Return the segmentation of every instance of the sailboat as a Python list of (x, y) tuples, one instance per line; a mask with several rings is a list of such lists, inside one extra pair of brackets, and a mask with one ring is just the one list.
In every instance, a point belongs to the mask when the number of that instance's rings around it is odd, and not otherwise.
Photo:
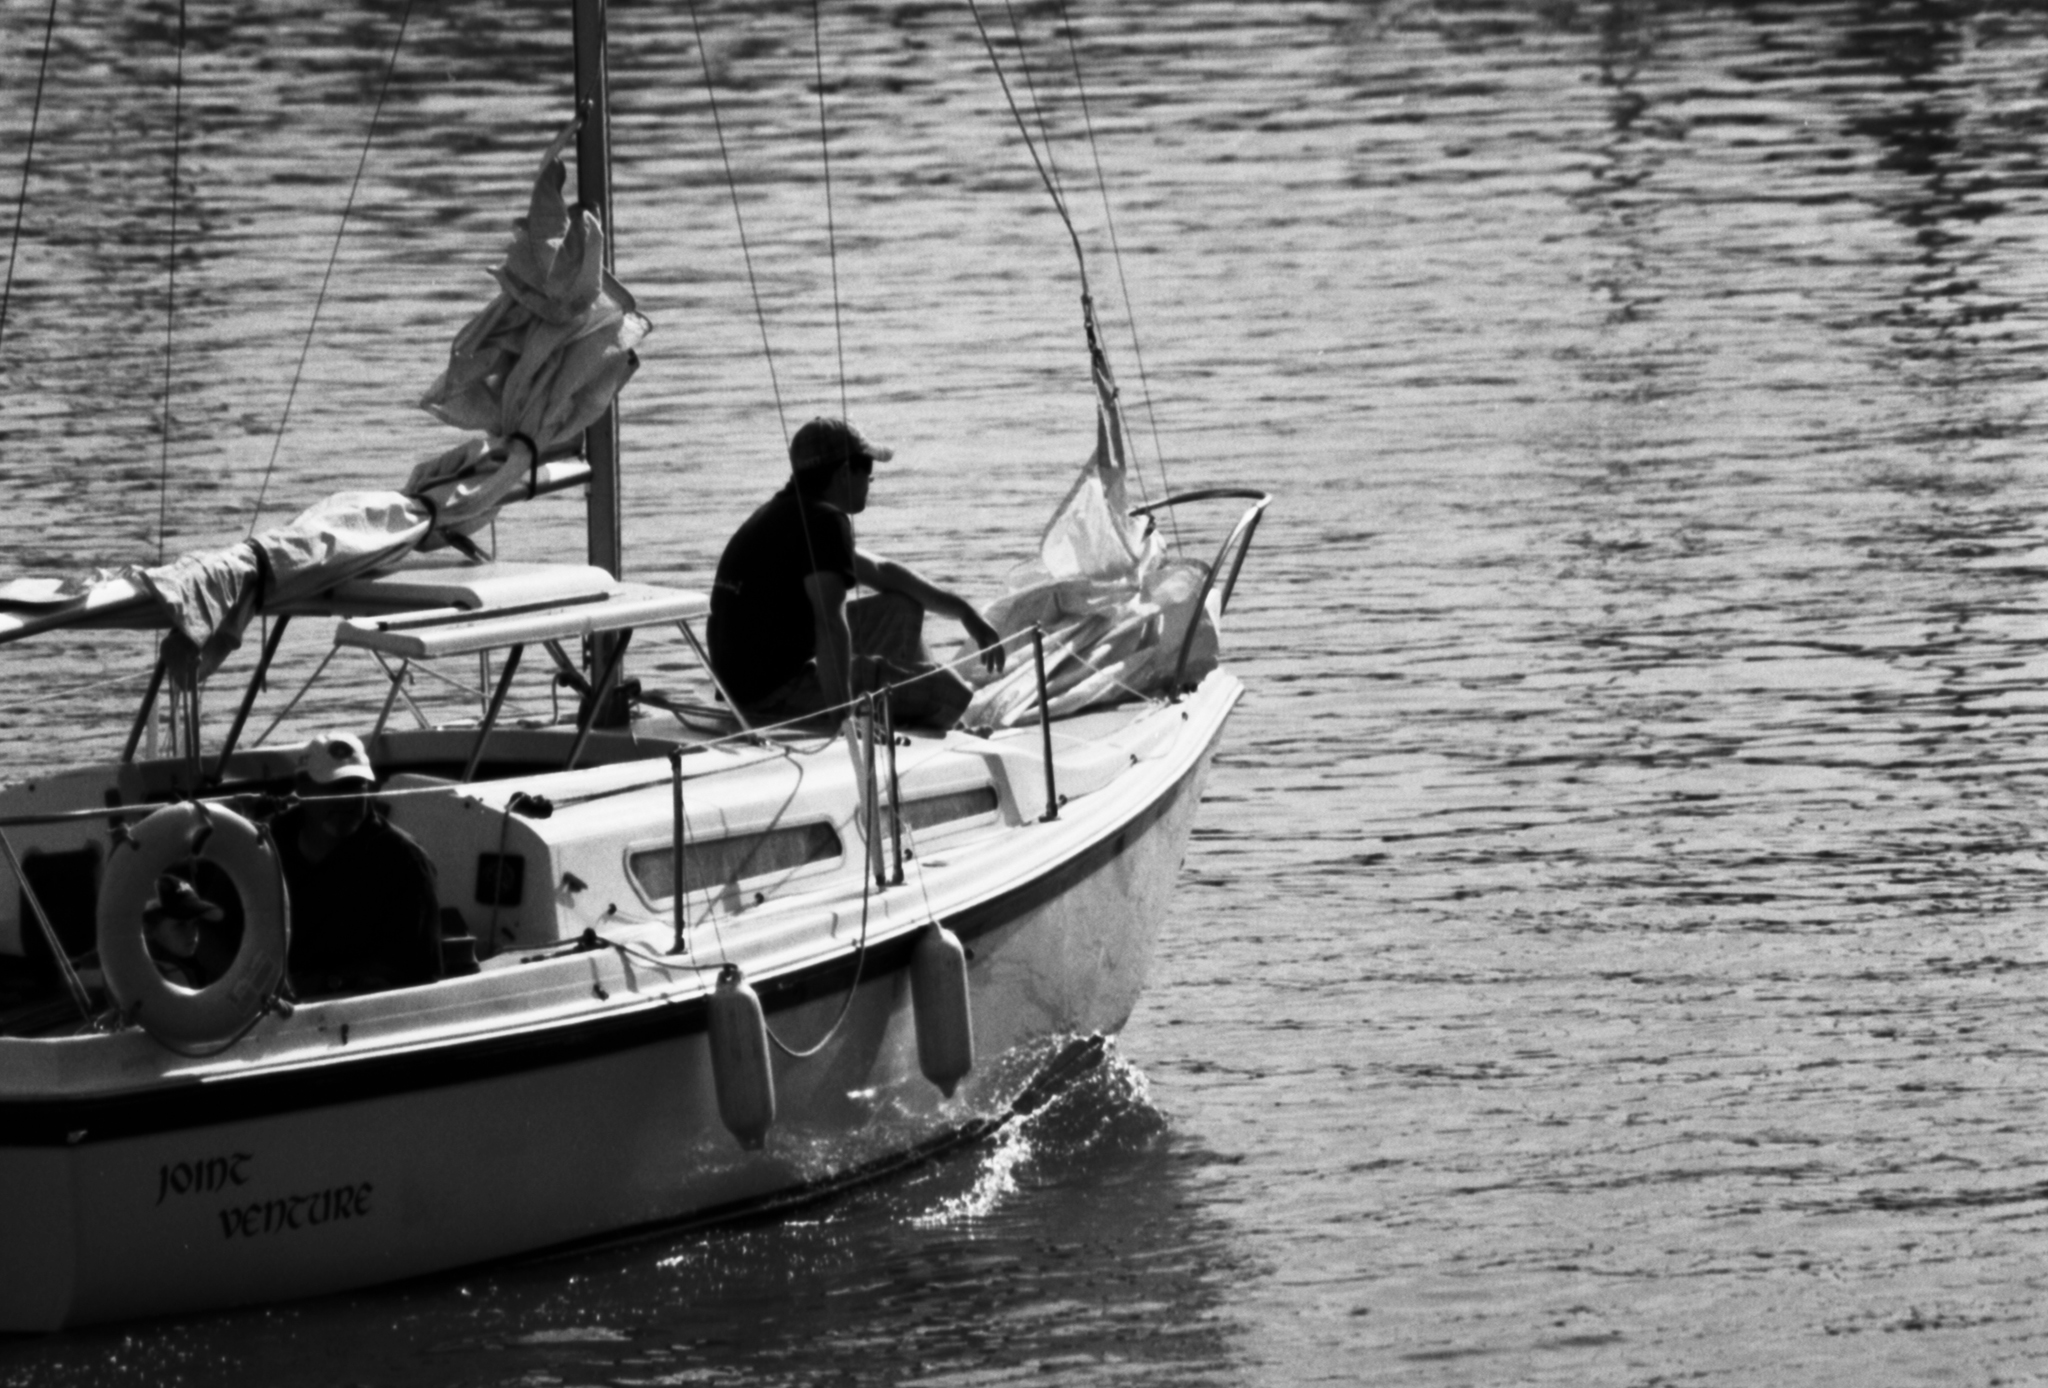
[[(120, 757), (0, 787), (0, 951), (45, 984), (0, 1009), (0, 1330), (38, 1330), (311, 1296), (784, 1208), (896, 1169), (1026, 1114), (1100, 1054), (1137, 1002), (1196, 816), (1204, 775), (1243, 685), (1219, 663), (1218, 630), (1266, 497), (1225, 488), (1131, 508), (1122, 493), (1123, 419), (1090, 309), (1083, 312), (1100, 405), (1096, 449), (1048, 528), (1040, 572), (991, 614), (1017, 653), (1012, 675), (980, 692), (965, 728), (894, 728), (885, 695), (799, 727), (751, 727), (729, 704), (638, 695), (623, 670), (635, 631), (679, 629), (693, 647), (709, 604), (703, 592), (619, 579), (617, 402), (641, 331), (630, 296), (601, 266), (582, 277), (596, 324), (584, 396), (540, 432), (510, 427), (429, 462), (402, 492), (321, 504), (260, 543), (83, 582), (0, 584), (0, 645), (78, 627), (126, 627), (159, 637), (155, 670)], [(391, 674), (388, 691), (351, 731), (376, 767), (381, 810), (428, 854), (440, 885), (443, 959), (429, 982), (318, 989), (285, 969), (294, 906), (266, 818), (291, 800), (303, 749), (242, 743), (284, 628), (331, 622), (334, 650), (371, 653)], [(603, 0), (577, 0), (577, 120), (543, 162), (537, 208), (574, 139), (579, 206), (548, 247), (600, 258), (610, 212)], [(463, 542), (500, 504), (574, 486), (591, 497), (588, 563), (499, 563)], [(453, 724), (395, 726), (409, 668), (482, 658), (498, 671), (479, 716)], [(1250, 503), (1208, 564), (1165, 560), (1150, 514), (1214, 499)], [(196, 692), (253, 620), (270, 628), (228, 728), (207, 745)], [(515, 722), (500, 715), (526, 652), (543, 652), (576, 693), (573, 715)], [(214, 977), (185, 971), (160, 926), (226, 915), (238, 924), (232, 956)], [(174, 740), (154, 756), (147, 743), (167, 704)], [(445, 403), (491, 373), (478, 369), (441, 394)]]

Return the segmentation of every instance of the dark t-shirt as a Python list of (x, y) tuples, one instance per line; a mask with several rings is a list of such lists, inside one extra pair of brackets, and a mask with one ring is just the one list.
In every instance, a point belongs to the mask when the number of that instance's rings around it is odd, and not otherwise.
[(804, 671), (815, 656), (815, 618), (803, 582), (812, 572), (836, 575), (850, 588), (854, 583), (854, 538), (850, 518), (841, 509), (821, 501), (800, 499), (791, 485), (776, 494), (739, 527), (725, 549), (715, 574), (709, 622), (709, 652), (714, 670), (732, 697), (744, 704), (763, 698)]
[(433, 864), (412, 837), (388, 823), (381, 807), (372, 805), (359, 828), (316, 864), (305, 859), (298, 842), (302, 811), (295, 808), (276, 818), (272, 827), (289, 895), (291, 918), (289, 969), (295, 981), (310, 991), (408, 985), (436, 980), (441, 972), (439, 913)]

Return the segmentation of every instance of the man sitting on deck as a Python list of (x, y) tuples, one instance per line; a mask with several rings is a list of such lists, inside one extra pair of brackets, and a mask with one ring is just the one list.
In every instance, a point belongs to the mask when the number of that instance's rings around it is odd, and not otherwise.
[[(921, 639), (924, 614), (931, 610), (960, 621), (981, 651), (986, 668), (999, 672), (1006, 658), (998, 634), (967, 600), (928, 581), (909, 567), (856, 549), (850, 516), (865, 510), (874, 463), (892, 457), (842, 420), (818, 417), (801, 427), (790, 445), (791, 481), (738, 528), (719, 561), (712, 592), (709, 633), (711, 665), (728, 695), (756, 722), (772, 723), (811, 716), (844, 706), (852, 696), (889, 686), (892, 713), (899, 722), (949, 728), (968, 705), (972, 689), (955, 671), (935, 664)], [(857, 582), (877, 591), (849, 602), (847, 593)]]
[(289, 973), (301, 995), (402, 987), (442, 977), (441, 930), (433, 863), (409, 835), (389, 823), (384, 809), (369, 800), (375, 777), (362, 742), (348, 733), (315, 738), (302, 752), (294, 781), (301, 801), (272, 821), (271, 829), (283, 869), (291, 910)]

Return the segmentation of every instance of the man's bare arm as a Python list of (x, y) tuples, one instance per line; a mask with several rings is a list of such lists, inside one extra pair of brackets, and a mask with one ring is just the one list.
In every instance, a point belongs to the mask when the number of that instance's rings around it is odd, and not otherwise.
[(958, 621), (981, 650), (984, 665), (993, 672), (1004, 668), (1006, 654), (999, 635), (968, 600), (931, 582), (906, 565), (857, 549), (854, 561), (856, 577), (861, 583), (881, 591), (897, 592), (917, 602), (923, 609)]

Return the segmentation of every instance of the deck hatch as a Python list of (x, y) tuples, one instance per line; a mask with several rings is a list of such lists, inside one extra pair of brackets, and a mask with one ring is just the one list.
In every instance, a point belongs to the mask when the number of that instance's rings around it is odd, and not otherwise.
[[(837, 860), (844, 853), (841, 838), (829, 823), (819, 822), (687, 843), (684, 852), (684, 887), (686, 892), (715, 889), (750, 878), (786, 872), (814, 863)], [(628, 860), (631, 874), (650, 900), (671, 899), (674, 894), (672, 850), (664, 846), (634, 851)]]

